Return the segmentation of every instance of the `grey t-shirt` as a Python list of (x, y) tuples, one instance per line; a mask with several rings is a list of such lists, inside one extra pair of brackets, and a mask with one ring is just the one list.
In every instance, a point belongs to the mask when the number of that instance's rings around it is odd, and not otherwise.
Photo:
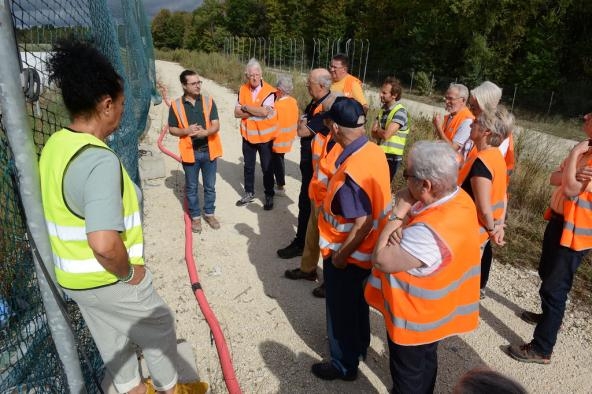
[[(66, 202), (72, 211), (85, 219), (86, 232), (105, 230), (123, 231), (124, 227), (121, 182), (121, 166), (120, 162), (114, 153), (106, 149), (97, 147), (88, 147), (72, 160), (66, 171), (64, 178), (64, 194)], [(138, 200), (141, 201), (140, 189), (136, 187)]]

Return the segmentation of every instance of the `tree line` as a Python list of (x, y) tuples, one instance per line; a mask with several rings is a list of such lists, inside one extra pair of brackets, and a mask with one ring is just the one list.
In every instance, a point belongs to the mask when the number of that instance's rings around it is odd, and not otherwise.
[(371, 70), (383, 70), (382, 76), (399, 70), (424, 72), (429, 75), (445, 76), (450, 80), (460, 80), (471, 87), (487, 79), (505, 86), (519, 85), (523, 94), (535, 95), (554, 91), (555, 101), (565, 115), (571, 116), (589, 111), (592, 107), (592, 2), (587, 0), (340, 0), (329, 2), (306, 0), (204, 0), (201, 6), (192, 12), (171, 12), (163, 8), (152, 21), (153, 42), (157, 48), (182, 48), (207, 52), (222, 51), (224, 40), (231, 36), (248, 37), (304, 38), (310, 56), (314, 37), (368, 39), (371, 47), (368, 62)]

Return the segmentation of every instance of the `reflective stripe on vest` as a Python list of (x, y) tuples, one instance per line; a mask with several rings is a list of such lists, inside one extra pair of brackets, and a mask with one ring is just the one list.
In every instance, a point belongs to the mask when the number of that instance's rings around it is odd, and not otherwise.
[[(252, 116), (240, 120), (240, 129), (242, 137), (252, 144), (264, 143), (273, 140), (279, 134), (277, 112), (274, 108), (272, 112), (267, 118)], [(262, 106), (267, 97), (275, 94), (275, 89), (262, 80), (262, 86), (256, 98), (253, 100), (249, 84), (248, 83), (241, 85), (239, 92), (239, 104), (253, 106)]]
[(330, 179), (325, 197), (320, 208), (318, 220), (319, 232), (319, 243), (323, 257), (328, 258), (333, 251), (339, 250), (353, 227), (354, 219), (347, 219), (331, 211), (331, 205), (337, 193), (345, 182), (346, 177), (350, 177), (367, 195), (372, 206), (372, 228), (369, 233), (352, 254), (346, 258), (347, 263), (356, 265), (367, 270), (371, 267), (370, 259), (374, 245), (380, 232), (384, 226), (391, 208), (391, 197), (387, 163), (383, 151), (373, 142), (367, 141), (364, 145), (347, 157)]
[(320, 149), (320, 155), (313, 169), (313, 174), (309, 186), (309, 196), (315, 205), (316, 206), (320, 207), (327, 193), (328, 185), (329, 181), (336, 171), (335, 164), (336, 161), (343, 151), (343, 148), (339, 144), (334, 142), (331, 150), (327, 152), (329, 145), (334, 137), (331, 131), (323, 141), (323, 143)]
[(409, 227), (420, 223), (428, 228), (449, 250), (447, 258), (436, 271), (426, 276), (414, 276), (406, 272), (389, 274), (373, 269), (365, 288), (365, 297), (369, 305), (382, 312), (389, 337), (394, 342), (400, 345), (418, 345), (436, 342), (446, 337), (474, 330), (478, 326), (479, 304), (480, 260), (477, 214), (474, 203), (463, 189), (458, 189), (455, 196), (443, 203), (426, 209), (414, 216), (405, 226)]
[[(53, 253), (54, 262), (55, 266), (65, 272), (77, 274), (82, 273), (90, 273), (102, 271), (104, 270), (103, 266), (94, 258), (77, 260), (64, 258), (57, 255), (58, 254)], [(143, 256), (143, 245), (134, 245), (127, 249), (127, 251), (130, 261), (132, 261)]]
[[(584, 191), (577, 196), (570, 198), (566, 198), (563, 204), (564, 215), (564, 224), (560, 244), (573, 250), (578, 251), (584, 250), (592, 248), (592, 192)], [(592, 163), (587, 164), (592, 166)]]
[[(190, 136), (180, 136), (178, 146), (182, 161), (186, 163), (195, 163), (195, 158), (192, 140)], [(208, 149), (210, 161), (222, 156), (222, 145), (219, 130), (218, 132), (208, 135)], [(183, 102), (183, 96), (171, 102), (171, 107), (177, 119), (178, 124), (181, 128), (185, 128), (189, 127), (187, 118)], [(202, 94), (201, 96), (203, 115), (205, 122), (206, 129), (210, 127), (211, 125), (210, 117), (213, 104), (212, 98)]]
[[(381, 142), (380, 146), (385, 153), (403, 156), (404, 148), (406, 144), (406, 140), (409, 133), (409, 123), (410, 121), (408, 117), (408, 121), (406, 127), (403, 129), (400, 128), (395, 134), (388, 139)], [(389, 111), (385, 125), (385, 129), (388, 128), (397, 111), (406, 108), (399, 102), (394, 108)], [(380, 108), (378, 115), (378, 119), (382, 118), (385, 109)]]
[[(62, 190), (65, 172), (73, 157), (87, 146), (94, 146), (111, 151), (102, 141), (87, 133), (75, 133), (63, 128), (52, 135), (45, 145), (39, 163), (43, 207), (53, 254), (55, 255), (55, 265), (56, 279), (62, 287), (72, 289), (88, 289), (104, 286), (117, 282), (117, 277), (104, 269), (96, 259), (88, 243), (84, 219), (77, 216), (67, 207)], [(125, 247), (130, 253), (129, 258), (131, 264), (143, 265), (143, 238), (139, 203), (135, 188), (125, 169), (121, 165), (123, 217), (125, 230), (119, 234)]]

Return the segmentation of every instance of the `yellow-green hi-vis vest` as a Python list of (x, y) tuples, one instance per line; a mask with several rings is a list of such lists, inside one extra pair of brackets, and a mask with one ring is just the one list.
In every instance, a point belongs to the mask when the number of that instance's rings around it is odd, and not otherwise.
[[(392, 154), (402, 156), (404, 151), (405, 146), (407, 137), (409, 133), (409, 126), (410, 122), (409, 117), (405, 128), (401, 128), (392, 136), (388, 139), (383, 141), (380, 145), (384, 152), (388, 154)], [(391, 109), (387, 117), (387, 120), (385, 124), (385, 128), (388, 128), (388, 126), (392, 121), (396, 112), (400, 110), (406, 108), (400, 103)], [(383, 115), (384, 111), (381, 107), (378, 114), (379, 121)]]
[[(106, 144), (90, 134), (73, 132), (65, 128), (52, 135), (45, 145), (39, 162), (41, 183), (42, 201), (53, 254), (56, 277), (60, 286), (69, 289), (80, 290), (100, 287), (112, 284), (118, 281), (117, 277), (104, 269), (94, 256), (93, 252), (88, 243), (84, 219), (76, 215), (68, 208), (62, 191), (65, 171), (74, 156), (90, 145), (110, 150)], [(124, 225), (125, 229), (120, 235), (129, 256), (130, 264), (143, 265), (143, 236), (139, 203), (134, 184), (122, 165), (122, 196)]]

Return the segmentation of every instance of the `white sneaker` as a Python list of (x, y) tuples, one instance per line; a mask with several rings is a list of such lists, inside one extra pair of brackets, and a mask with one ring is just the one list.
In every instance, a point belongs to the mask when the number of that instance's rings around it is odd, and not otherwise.
[(279, 188), (276, 186), (274, 190), (276, 196), (280, 196), (285, 197), (287, 195), (285, 187), (281, 188)]

